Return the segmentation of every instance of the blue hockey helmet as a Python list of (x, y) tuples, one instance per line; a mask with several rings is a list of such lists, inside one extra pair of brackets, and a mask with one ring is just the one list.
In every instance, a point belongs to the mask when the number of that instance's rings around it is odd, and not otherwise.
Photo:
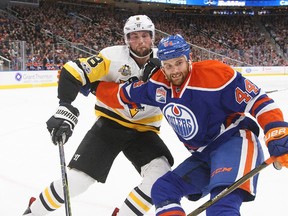
[(159, 42), (157, 55), (158, 57), (161, 61), (168, 60), (173, 58), (177, 58), (183, 55), (186, 56), (187, 60), (189, 60), (189, 55), (191, 51), (190, 49), (190, 45), (188, 44), (187, 43), (181, 35), (177, 34), (176, 35), (172, 35), (168, 37), (164, 38), (162, 38), (160, 42)]

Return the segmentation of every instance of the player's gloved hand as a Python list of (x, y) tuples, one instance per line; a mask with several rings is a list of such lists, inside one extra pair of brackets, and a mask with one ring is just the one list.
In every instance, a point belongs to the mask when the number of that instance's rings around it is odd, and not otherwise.
[(148, 81), (151, 76), (157, 71), (161, 68), (161, 61), (157, 58), (151, 58), (144, 66), (143, 74), (142, 79), (142, 81), (146, 82), (147, 81)]
[(288, 168), (288, 154), (284, 154), (284, 155), (277, 157), (275, 162), (273, 164), (274, 168), (278, 170), (282, 169), (283, 166), (287, 168)]
[(279, 164), (288, 168), (288, 123), (286, 122), (272, 122), (266, 126), (264, 131), (265, 137), (265, 141), (268, 148), (268, 150), (271, 156), (276, 156), (276, 162), (274, 162), (274, 166), (277, 170), (279, 168)]
[(76, 125), (78, 121), (79, 112), (78, 109), (67, 103), (62, 103), (58, 108), (55, 114), (46, 122), (48, 131), (50, 132), (52, 141), (56, 146), (60, 141), (64, 144), (68, 141), (69, 137), (71, 137), (73, 130)]
[(131, 77), (124, 83), (128, 85), (130, 84), (130, 83), (139, 81), (138, 77), (134, 76), (132, 77)]

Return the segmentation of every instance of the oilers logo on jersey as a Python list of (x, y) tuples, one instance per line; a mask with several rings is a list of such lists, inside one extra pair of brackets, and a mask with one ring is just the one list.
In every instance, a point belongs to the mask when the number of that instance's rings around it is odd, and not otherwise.
[(131, 67), (130, 66), (125, 64), (126, 65), (124, 65), (117, 71), (120, 73), (124, 76), (131, 76), (132, 72), (131, 74)]
[(197, 134), (198, 130), (198, 124), (196, 118), (194, 114), (191, 110), (186, 107), (182, 105), (173, 103), (169, 103), (164, 107), (163, 112), (163, 113), (171, 127), (175, 130), (174, 131), (184, 139), (187, 140), (191, 139)]

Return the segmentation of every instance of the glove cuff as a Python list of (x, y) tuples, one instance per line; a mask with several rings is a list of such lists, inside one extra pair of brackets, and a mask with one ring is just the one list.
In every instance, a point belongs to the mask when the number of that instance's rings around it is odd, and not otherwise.
[[(78, 116), (79, 114), (79, 113), (78, 109), (74, 107), (71, 105), (69, 106), (72, 106), (68, 108), (69, 107), (63, 106), (60, 105), (57, 110), (55, 114), (54, 115), (55, 118), (59, 118), (65, 120), (66, 120), (73, 124), (73, 128), (78, 122), (77, 114)], [(75, 108), (74, 109), (72, 112), (69, 108), (73, 107), (71, 108)]]
[(78, 109), (70, 104), (71, 103), (64, 103), (60, 102), (60, 106), (58, 107), (65, 107), (71, 112), (78, 117), (79, 115), (80, 114)]
[(288, 123), (286, 122), (279, 121), (275, 122), (272, 122), (266, 125), (264, 129), (264, 134), (266, 134), (270, 129), (275, 128), (284, 127), (288, 127)]

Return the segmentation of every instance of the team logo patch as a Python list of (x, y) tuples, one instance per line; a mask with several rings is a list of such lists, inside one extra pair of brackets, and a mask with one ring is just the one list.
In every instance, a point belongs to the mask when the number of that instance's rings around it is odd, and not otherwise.
[(164, 107), (163, 112), (163, 113), (171, 127), (173, 128), (175, 132), (183, 138), (187, 140), (191, 139), (197, 134), (198, 130), (198, 126), (196, 118), (193, 112), (186, 107), (182, 105), (173, 103), (169, 103)]
[(131, 67), (130, 66), (125, 64), (126, 65), (121, 66), (121, 68), (117, 71), (120, 73), (124, 76), (131, 76), (132, 72), (131, 74)]
[(166, 103), (166, 101), (167, 91), (162, 87), (158, 88), (156, 90), (156, 95), (155, 97), (157, 98), (155, 98), (157, 102), (162, 103)]
[(143, 107), (139, 108), (137, 108), (129, 109), (130, 114), (132, 118), (136, 116), (139, 112), (144, 111), (145, 111), (145, 108)]
[(173, 42), (171, 41), (165, 41), (164, 43), (164, 47), (172, 46), (173, 44)]

